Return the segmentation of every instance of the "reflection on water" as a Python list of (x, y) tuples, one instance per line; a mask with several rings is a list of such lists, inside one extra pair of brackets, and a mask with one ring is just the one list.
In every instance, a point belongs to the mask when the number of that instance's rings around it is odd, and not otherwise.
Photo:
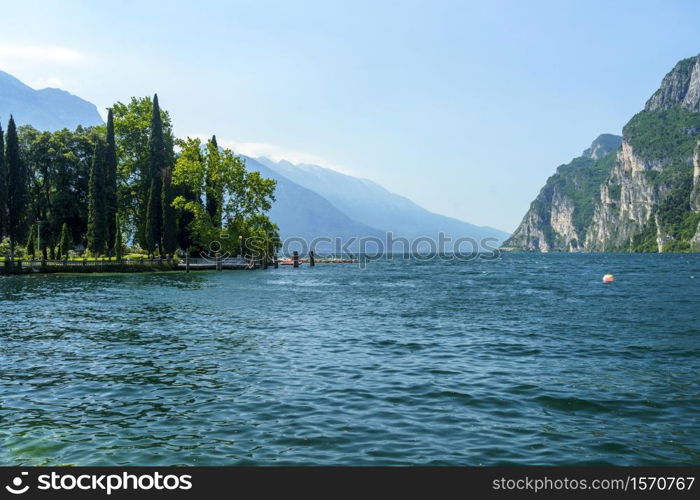
[[(449, 262), (372, 262), (366, 271), (342, 264), (251, 272), (20, 276), (0, 277), (0, 464), (130, 464), (135, 465), (198, 464), (696, 464), (700, 463), (700, 282), (700, 255), (543, 255), (509, 254), (497, 261)], [(599, 283), (603, 273), (613, 271), (619, 280), (610, 286)]]

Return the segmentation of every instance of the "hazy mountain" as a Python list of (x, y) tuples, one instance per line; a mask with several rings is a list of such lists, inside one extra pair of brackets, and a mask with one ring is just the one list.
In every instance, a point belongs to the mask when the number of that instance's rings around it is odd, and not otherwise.
[[(282, 238), (301, 237), (308, 241), (320, 237), (341, 238), (344, 242), (353, 237), (371, 236), (383, 238), (384, 234), (379, 230), (353, 220), (320, 195), (296, 183), (254, 159), (245, 156), (247, 170), (260, 172), (264, 177), (271, 178), (277, 181), (277, 185), (275, 193), (276, 199), (270, 212), (271, 219), (279, 226)], [(327, 245), (324, 249), (330, 249)]]
[(49, 88), (38, 90), (33, 89), (8, 73), (0, 71), (0, 121), (5, 129), (11, 113), (18, 125), (28, 124), (40, 130), (54, 131), (65, 128), (73, 129), (78, 125), (88, 126), (99, 125), (103, 123), (95, 105), (63, 90), (54, 88)]
[(392, 193), (374, 182), (340, 173), (334, 170), (310, 164), (293, 164), (287, 161), (275, 162), (266, 158), (257, 159), (279, 174), (321, 195), (354, 220), (379, 229), (393, 232), (395, 236), (403, 236), (410, 240), (426, 236), (436, 239), (438, 232), (442, 232), (454, 240), (461, 237), (470, 237), (479, 240), (486, 237), (495, 237), (501, 242), (507, 238), (508, 234), (502, 231), (484, 226), (478, 226), (449, 217), (430, 212), (405, 197)]

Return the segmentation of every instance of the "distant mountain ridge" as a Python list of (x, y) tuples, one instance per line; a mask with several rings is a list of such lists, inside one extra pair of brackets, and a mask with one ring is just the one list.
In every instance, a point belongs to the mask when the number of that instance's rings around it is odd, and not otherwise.
[(39, 90), (35, 90), (8, 73), (0, 71), (0, 122), (4, 127), (12, 114), (17, 124), (22, 125), (28, 124), (39, 130), (46, 131), (53, 131), (65, 128), (73, 129), (80, 125), (85, 126), (102, 125), (103, 121), (95, 105), (63, 90), (55, 88), (47, 88)]
[[(353, 220), (319, 194), (296, 183), (253, 158), (242, 156), (246, 162), (246, 168), (251, 171), (257, 171), (267, 178), (274, 179), (277, 183), (275, 194), (276, 199), (269, 213), (271, 218), (280, 228), (281, 239), (302, 238), (308, 243), (318, 237), (339, 238), (344, 244), (352, 238), (367, 236), (380, 238), (384, 238), (384, 233), (377, 229)], [(327, 243), (318, 247), (324, 250), (336, 250), (336, 245)], [(357, 247), (353, 245), (351, 250), (356, 251)]]
[(437, 238), (438, 233), (442, 232), (454, 241), (459, 238), (468, 237), (478, 240), (485, 238), (496, 238), (499, 243), (506, 239), (508, 234), (500, 230), (484, 226), (478, 226), (449, 217), (433, 213), (404, 197), (391, 192), (370, 180), (358, 178), (313, 164), (295, 164), (284, 160), (276, 162), (266, 158), (258, 158), (259, 162), (296, 183), (319, 194), (352, 219), (368, 226), (379, 229), (384, 232), (393, 232), (395, 237), (404, 237), (411, 241), (422, 237)]

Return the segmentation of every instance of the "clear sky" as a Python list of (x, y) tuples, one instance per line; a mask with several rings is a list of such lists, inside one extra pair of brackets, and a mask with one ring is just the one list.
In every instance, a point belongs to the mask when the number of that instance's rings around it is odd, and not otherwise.
[(3, 2), (0, 26), (0, 67), (34, 87), (58, 86), (93, 102), (103, 111), (114, 101), (158, 92), (162, 106), (171, 111), (177, 135), (215, 135), (240, 153), (314, 162), (373, 180), (435, 212), (512, 231), (554, 167), (578, 155), (601, 132), (619, 133), (628, 119), (641, 109), (664, 75), (679, 59), (700, 54), (700, 1), (420, 1), (138, 1), (36, 1)]

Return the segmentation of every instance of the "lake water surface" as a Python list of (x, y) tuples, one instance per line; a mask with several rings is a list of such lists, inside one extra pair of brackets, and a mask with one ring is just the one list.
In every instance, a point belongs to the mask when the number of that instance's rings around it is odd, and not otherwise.
[[(353, 265), (329, 265), (250, 272), (18, 276), (0, 277), (0, 465), (32, 464), (125, 465), (339, 464), (344, 465), (419, 464), (700, 464), (700, 255), (632, 255), (506, 254), (498, 260), (462, 262), (401, 260), (372, 262), (364, 271)], [(606, 272), (616, 273), (615, 284), (600, 283)]]

